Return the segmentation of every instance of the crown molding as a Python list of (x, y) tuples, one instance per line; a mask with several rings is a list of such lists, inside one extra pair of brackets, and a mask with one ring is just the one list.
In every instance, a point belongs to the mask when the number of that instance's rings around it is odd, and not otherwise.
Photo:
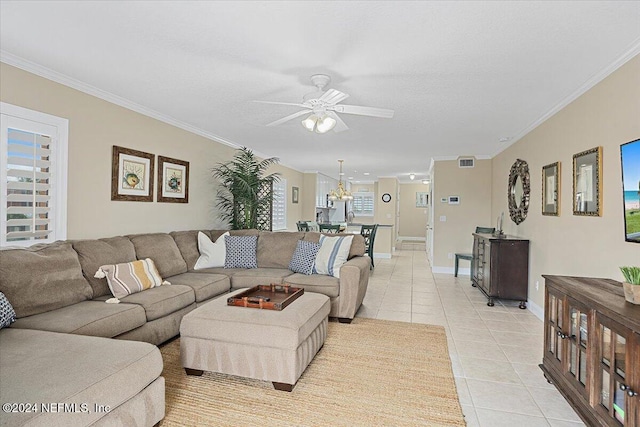
[(498, 148), (490, 157), (494, 157), (515, 143), (558, 112), (592, 88), (634, 57), (640, 54), (640, 38), (638, 38), (614, 61), (599, 72), (596, 73), (573, 92), (564, 98), (534, 122), (516, 134), (509, 140), (498, 146)]
[[(215, 142), (237, 149), (243, 146), (242, 145), (174, 118), (156, 111), (104, 90), (100, 89), (88, 84), (15, 55), (0, 49), (0, 62), (7, 64), (63, 85), (122, 107), (170, 125), (200, 136)], [(274, 157), (252, 149), (257, 156), (263, 158)], [(301, 172), (297, 169), (285, 164), (279, 163), (279, 165)]]

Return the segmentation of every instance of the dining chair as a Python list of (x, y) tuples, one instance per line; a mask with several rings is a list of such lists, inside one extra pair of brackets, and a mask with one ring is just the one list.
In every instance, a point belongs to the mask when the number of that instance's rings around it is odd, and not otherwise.
[[(474, 268), (473, 259), (473, 255), (469, 253), (455, 253), (454, 276), (455, 277), (459, 276), (458, 275), (459, 260), (469, 260), (471, 265), (470, 266), (470, 271), (471, 269), (470, 276), (473, 280)], [(492, 234), (496, 231), (494, 227), (476, 227), (475, 233)]]
[(340, 224), (331, 225), (329, 224), (319, 224), (319, 230), (322, 234), (322, 232), (335, 234), (339, 233), (341, 227)]
[(303, 231), (307, 232), (311, 231), (310, 230), (308, 223), (305, 221), (299, 221), (295, 224), (297, 224), (297, 228), (299, 232)]
[(374, 263), (373, 252), (375, 237), (378, 228), (378, 224), (371, 225), (362, 225), (360, 233), (364, 238), (365, 242), (365, 252), (370, 257), (371, 263), (370, 267), (372, 270), (375, 266)]

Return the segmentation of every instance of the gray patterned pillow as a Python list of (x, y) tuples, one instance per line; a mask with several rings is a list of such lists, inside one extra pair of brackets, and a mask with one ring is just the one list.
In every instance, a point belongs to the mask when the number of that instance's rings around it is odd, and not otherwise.
[(294, 272), (311, 276), (316, 257), (320, 248), (320, 244), (315, 242), (299, 240), (289, 265), (289, 269)]
[(13, 322), (15, 321), (16, 314), (13, 308), (8, 300), (4, 294), (0, 291), (0, 329), (7, 327)]
[(257, 268), (257, 258), (256, 253), (258, 236), (225, 236), (226, 255), (224, 268)]

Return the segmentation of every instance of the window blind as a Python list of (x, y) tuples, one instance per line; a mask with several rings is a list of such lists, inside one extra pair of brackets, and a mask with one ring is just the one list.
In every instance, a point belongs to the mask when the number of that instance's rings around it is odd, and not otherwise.
[(5, 238), (7, 243), (34, 240), (46, 240), (53, 231), (51, 221), (53, 178), (51, 171), (52, 143), (50, 136), (16, 129), (8, 128), (7, 133), (7, 144), (2, 153), (7, 162), (3, 166), (6, 171), (6, 221)]
[(283, 230), (287, 228), (286, 208), (287, 206), (286, 189), (287, 187), (285, 179), (282, 179), (278, 182), (274, 183), (273, 188), (273, 198), (272, 223), (272, 230)]
[(356, 216), (374, 216), (374, 192), (361, 192), (353, 194), (354, 198), (352, 204), (352, 210)]

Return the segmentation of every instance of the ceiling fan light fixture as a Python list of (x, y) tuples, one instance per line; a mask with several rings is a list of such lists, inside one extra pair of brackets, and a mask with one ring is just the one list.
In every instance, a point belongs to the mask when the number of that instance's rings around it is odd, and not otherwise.
[(321, 134), (329, 131), (333, 129), (337, 123), (336, 120), (329, 116), (325, 115), (324, 116), (320, 118), (317, 122), (316, 127), (316, 132)]
[(315, 114), (312, 114), (305, 119), (301, 121), (301, 123), (305, 129), (309, 130), (310, 131), (314, 131), (318, 118)]

